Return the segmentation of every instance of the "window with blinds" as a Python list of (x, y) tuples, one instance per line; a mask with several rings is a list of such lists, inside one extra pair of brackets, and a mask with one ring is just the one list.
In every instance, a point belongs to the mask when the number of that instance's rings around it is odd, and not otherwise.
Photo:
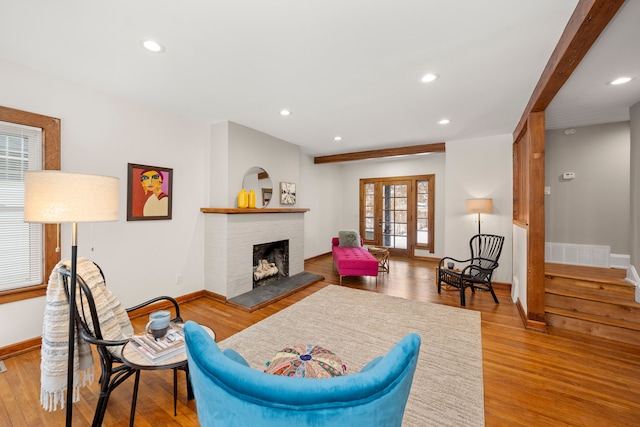
[(0, 121), (0, 291), (41, 284), (43, 272), (43, 226), (39, 224), (24, 223), (24, 175), (27, 170), (41, 170), (43, 163), (42, 159), (43, 153), (42, 129)]

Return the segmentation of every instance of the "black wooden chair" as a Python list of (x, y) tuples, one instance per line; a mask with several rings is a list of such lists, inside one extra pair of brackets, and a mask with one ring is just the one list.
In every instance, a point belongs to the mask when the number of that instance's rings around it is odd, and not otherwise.
[[(442, 282), (460, 290), (460, 305), (465, 307), (465, 288), (471, 288), (473, 294), (476, 290), (489, 291), (497, 305), (499, 303), (491, 283), (492, 275), (494, 271), (498, 266), (498, 262), (502, 249), (504, 241), (504, 236), (484, 234), (479, 234), (472, 237), (470, 241), (470, 246), (471, 258), (464, 260), (460, 260), (449, 257), (442, 258), (439, 262), (437, 273), (437, 279), (438, 293), (441, 293)], [(454, 263), (454, 269), (448, 267), (448, 263)]]
[[(101, 324), (93, 294), (84, 279), (78, 274), (76, 280), (77, 284), (76, 297), (76, 320), (81, 338), (96, 346), (100, 358), (101, 372), (99, 382), (101, 386), (98, 402), (92, 423), (93, 427), (101, 427), (111, 392), (132, 375), (136, 373), (134, 396), (137, 396), (137, 388), (140, 371), (124, 363), (120, 355), (122, 348), (129, 340), (109, 340), (104, 337), (101, 328)], [(183, 322), (178, 303), (174, 298), (167, 296), (160, 296), (125, 310), (128, 313), (165, 299), (173, 304), (175, 315), (172, 322)], [(176, 412), (177, 398), (176, 394), (177, 382), (176, 370), (180, 369), (186, 372), (187, 378), (188, 398), (193, 399), (187, 364), (182, 367), (174, 368), (174, 416)], [(65, 291), (68, 299), (71, 273), (67, 268), (60, 268), (59, 271), (64, 281)], [(131, 410), (130, 425), (133, 424), (135, 412), (135, 400)], [(96, 266), (104, 281), (104, 275), (100, 267)]]

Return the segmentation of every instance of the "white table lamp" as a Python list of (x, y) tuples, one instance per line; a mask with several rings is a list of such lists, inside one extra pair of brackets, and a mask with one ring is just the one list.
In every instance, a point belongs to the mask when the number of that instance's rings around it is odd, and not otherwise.
[(488, 198), (481, 198), (477, 199), (466, 199), (466, 213), (477, 214), (478, 228), (478, 234), (481, 234), (480, 224), (481, 220), (480, 213), (492, 213), (493, 209), (492, 203), (492, 199)]

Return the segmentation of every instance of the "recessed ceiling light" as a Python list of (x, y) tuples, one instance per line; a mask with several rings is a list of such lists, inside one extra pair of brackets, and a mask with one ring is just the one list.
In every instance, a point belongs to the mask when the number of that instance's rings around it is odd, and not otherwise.
[(157, 53), (161, 53), (165, 51), (165, 50), (164, 46), (163, 46), (154, 40), (148, 39), (140, 40), (143, 47), (147, 50), (151, 52)]
[(438, 124), (445, 125), (450, 123), (450, 120), (448, 119), (443, 119), (439, 121), (438, 120)]
[(340, 136), (335, 136), (334, 139), (336, 141), (341, 141), (342, 139), (342, 137)]
[(631, 77), (621, 77), (614, 79), (615, 80), (609, 82), (610, 85), (618, 85), (630, 82), (630, 81), (634, 79)]
[(292, 114), (291, 113), (289, 110), (286, 109), (284, 109), (280, 111), (280, 115), (284, 116), (288, 116)]
[(430, 74), (426, 74), (421, 78), (421, 82), (426, 83), (431, 82), (435, 80), (439, 77), (437, 74), (429, 73)]

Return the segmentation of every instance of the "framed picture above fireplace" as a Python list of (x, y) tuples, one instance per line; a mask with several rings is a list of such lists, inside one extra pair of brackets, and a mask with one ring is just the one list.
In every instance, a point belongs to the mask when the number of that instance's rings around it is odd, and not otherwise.
[(284, 182), (280, 182), (280, 203), (287, 205), (292, 205), (296, 203), (296, 187), (295, 183)]
[(146, 220), (163, 220), (172, 218), (172, 203), (173, 195), (172, 191), (173, 177), (173, 169), (162, 167), (134, 164), (128, 163), (128, 170), (127, 195), (127, 221)]

